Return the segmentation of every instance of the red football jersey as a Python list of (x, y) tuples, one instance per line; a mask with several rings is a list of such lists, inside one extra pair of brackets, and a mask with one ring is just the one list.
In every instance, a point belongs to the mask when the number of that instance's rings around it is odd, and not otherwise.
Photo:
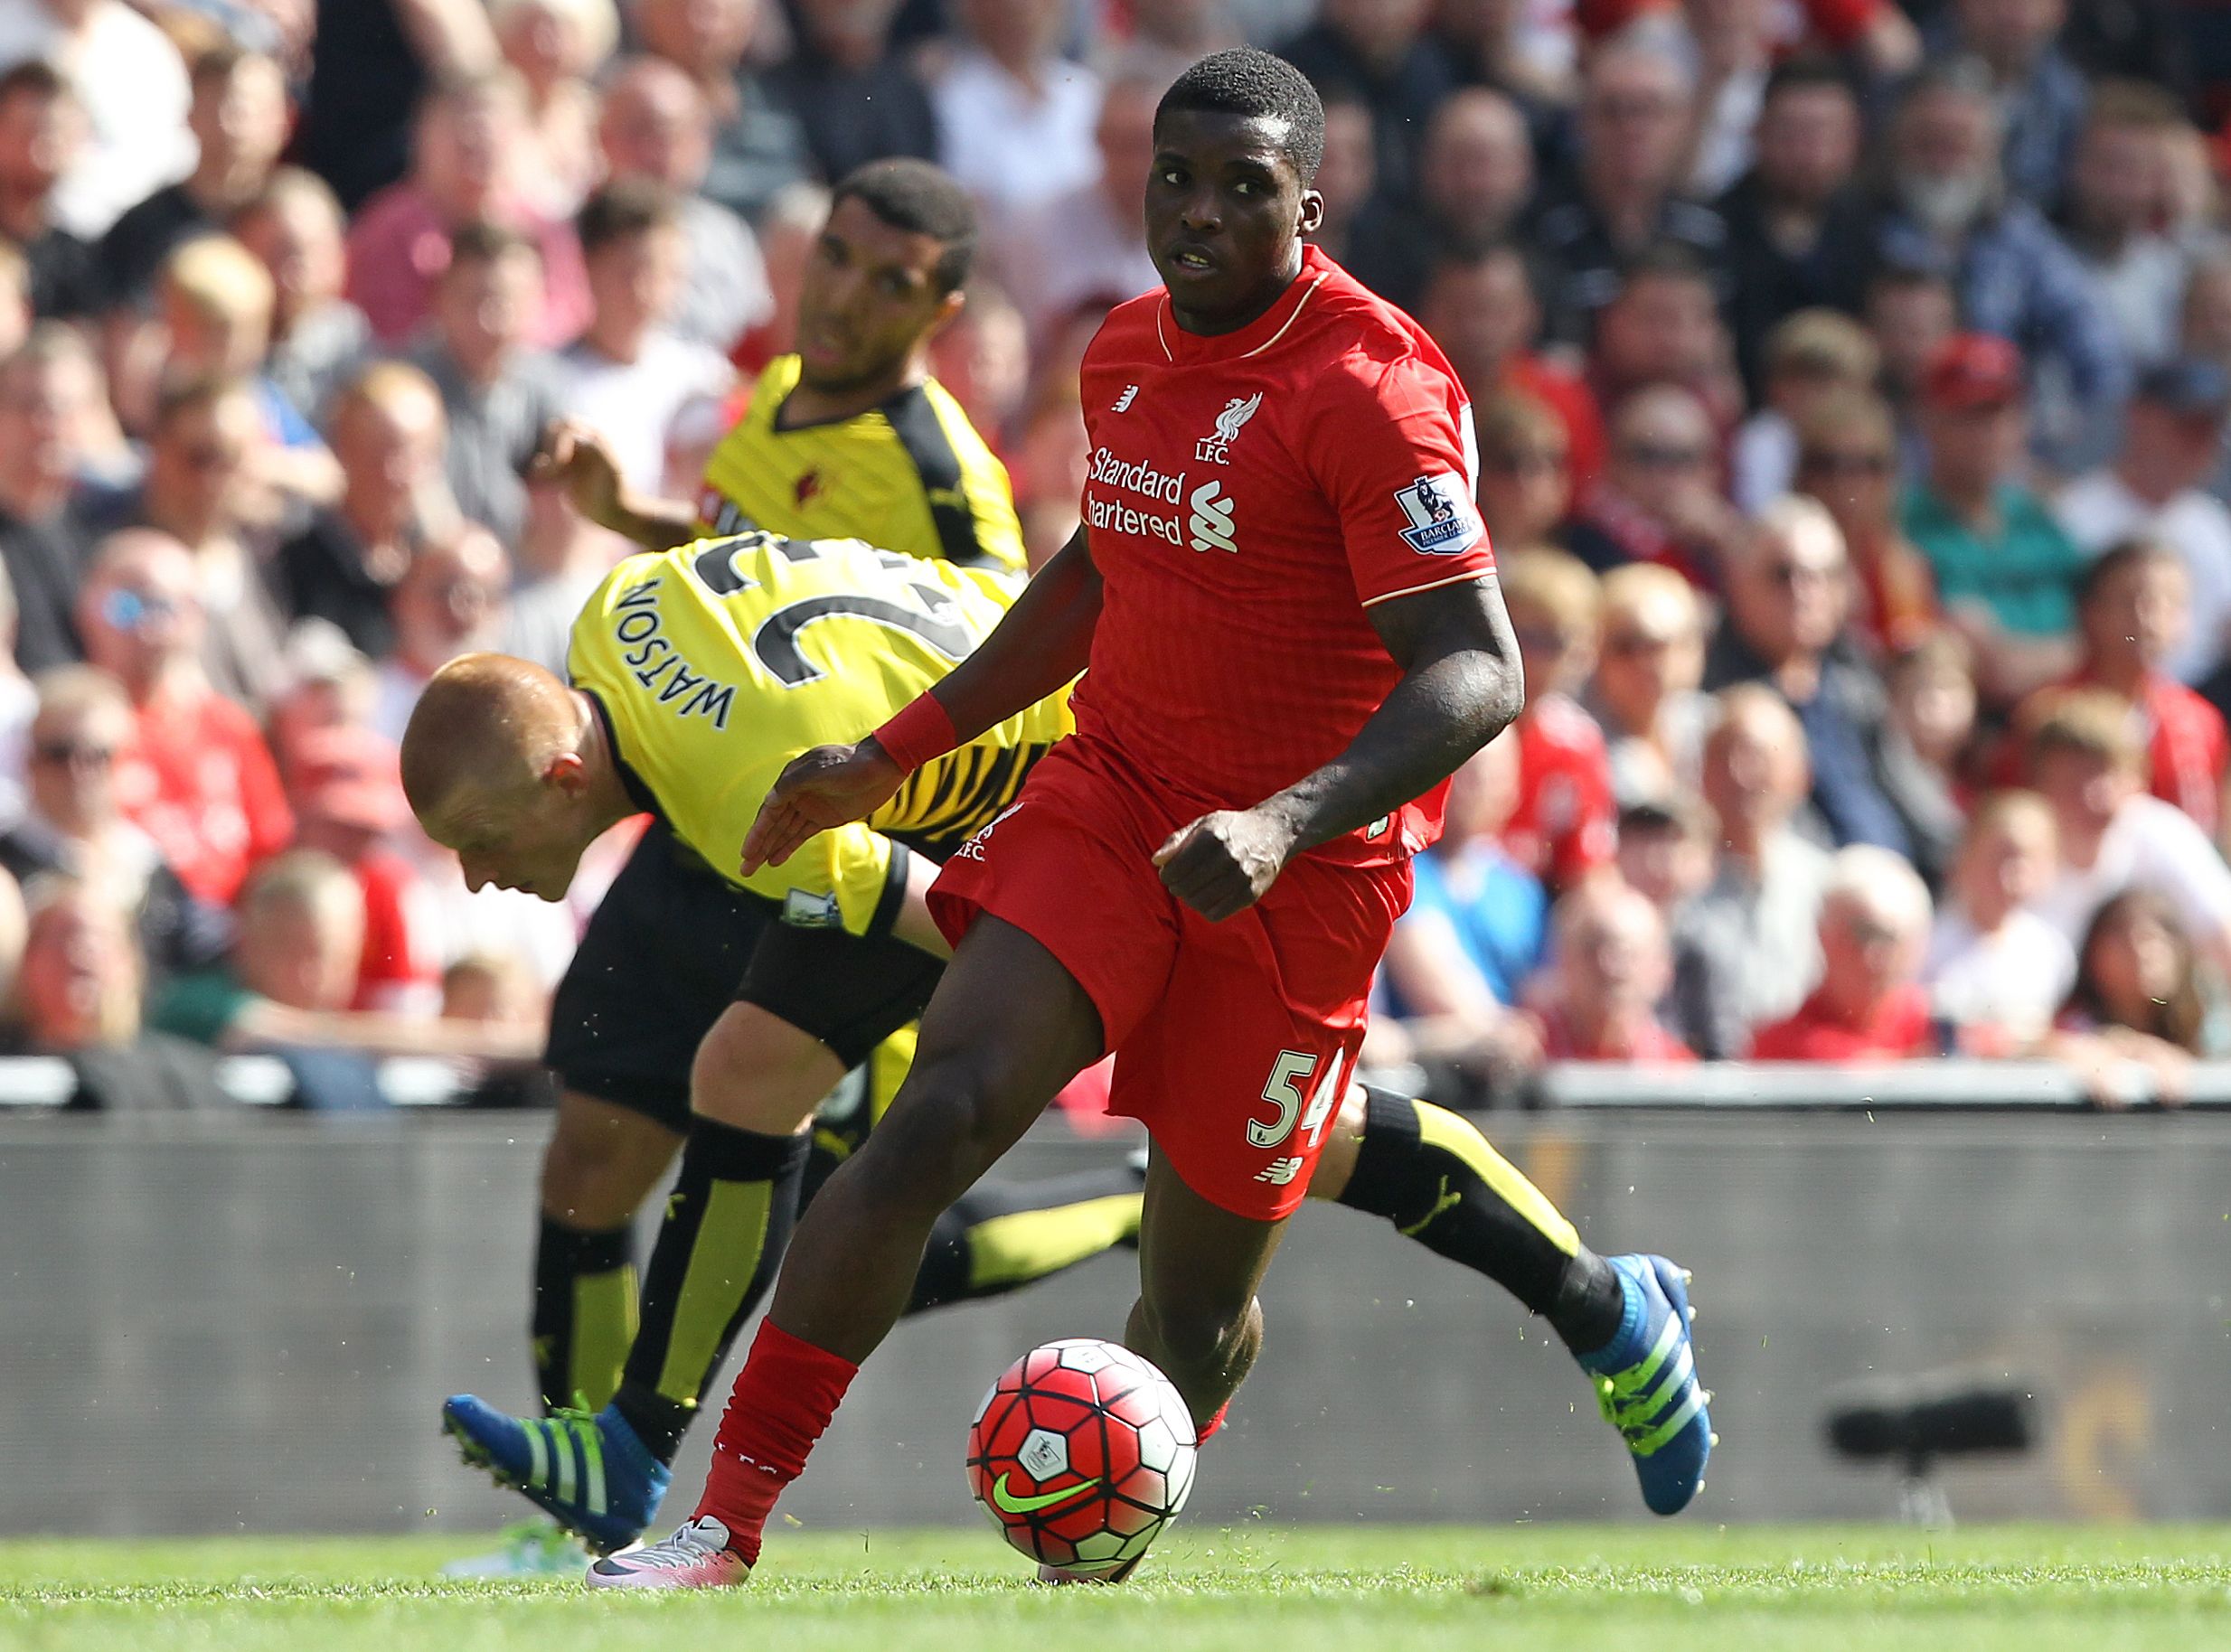
[(1583, 708), (1561, 692), (1534, 694), (1515, 728), (1520, 770), (1518, 800), (1500, 835), (1511, 857), (1559, 893), (1614, 859), (1617, 843), (1617, 809), (1605, 741), (1597, 723)]
[[(1087, 674), (1075, 697), (1079, 737), (1112, 747), (1140, 779), (1200, 810), (1250, 807), (1341, 754), (1400, 676), (1365, 614), (1371, 604), (1492, 573), (1493, 558), (1473, 502), (1476, 460), (1469, 408), (1450, 366), (1422, 328), (1309, 246), (1299, 277), (1263, 317), (1234, 333), (1205, 338), (1181, 331), (1161, 289), (1117, 307), (1087, 350), (1080, 380), (1091, 459), (1081, 508), (1105, 595)], [(1405, 858), (1438, 836), (1443, 787), (1384, 821), (1313, 852), (1359, 865)]]

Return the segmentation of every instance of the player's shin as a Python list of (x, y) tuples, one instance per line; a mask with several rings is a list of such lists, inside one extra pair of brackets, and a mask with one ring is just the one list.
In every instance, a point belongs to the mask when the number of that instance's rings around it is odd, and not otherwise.
[(636, 1327), (637, 1281), (633, 1260), (633, 1234), (628, 1225), (599, 1232), (577, 1231), (545, 1215), (541, 1219), (535, 1256), (531, 1336), (539, 1388), (546, 1412), (583, 1403), (593, 1412), (609, 1402), (617, 1389)]
[(1619, 1329), (1625, 1300), (1616, 1275), (1605, 1261), (1583, 1244), (1573, 1226), (1525, 1176), (1496, 1152), (1474, 1125), (1448, 1109), (1364, 1085), (1366, 1098), (1360, 1143), (1338, 1203), (1388, 1220), (1407, 1237), (1491, 1279), (1547, 1320), (1569, 1349), (1578, 1353), (1603, 1347)]
[(614, 1403), (644, 1443), (662, 1462), (671, 1463), (709, 1385), (745, 1320), (764, 1297), (780, 1262), (796, 1215), (799, 1187), (811, 1143), (804, 1135), (763, 1135), (701, 1117), (694, 1122), (645, 1278), (641, 1323)]

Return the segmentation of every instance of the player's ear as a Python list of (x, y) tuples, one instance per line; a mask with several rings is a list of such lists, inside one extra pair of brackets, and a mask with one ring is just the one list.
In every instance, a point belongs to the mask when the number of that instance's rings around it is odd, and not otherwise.
[(965, 291), (960, 287), (955, 287), (943, 296), (940, 300), (929, 330), (932, 334), (942, 331), (959, 316), (966, 303)]
[(1320, 192), (1313, 189), (1304, 189), (1301, 196), (1296, 231), (1303, 236), (1310, 235), (1322, 226), (1324, 217), (1324, 199)]
[(590, 777), (588, 766), (579, 753), (562, 752), (554, 756), (546, 764), (541, 777), (544, 784), (551, 786), (569, 798), (577, 798), (588, 787)]

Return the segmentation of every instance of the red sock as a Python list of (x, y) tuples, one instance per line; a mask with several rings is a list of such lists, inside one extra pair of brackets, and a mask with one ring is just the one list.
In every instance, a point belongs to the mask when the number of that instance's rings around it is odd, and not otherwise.
[(1230, 1401), (1227, 1400), (1198, 1431), (1197, 1443), (1203, 1446), (1227, 1425)]
[(745, 1364), (736, 1380), (718, 1431), (708, 1481), (694, 1515), (719, 1517), (730, 1531), (730, 1546), (749, 1563), (757, 1564), (765, 1525), (781, 1492), (803, 1471), (807, 1457), (834, 1413), (859, 1367), (763, 1319)]

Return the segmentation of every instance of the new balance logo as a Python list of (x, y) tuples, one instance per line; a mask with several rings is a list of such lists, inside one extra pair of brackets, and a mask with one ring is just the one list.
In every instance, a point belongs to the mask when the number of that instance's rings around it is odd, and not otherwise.
[(1221, 497), (1220, 483), (1211, 480), (1192, 492), (1188, 502), (1192, 509), (1189, 523), (1191, 547), (1198, 552), (1218, 549), (1237, 555), (1234, 521), (1235, 502)]
[(1118, 413), (1125, 412), (1130, 408), (1138, 393), (1139, 387), (1134, 384), (1126, 386), (1112, 406), (1112, 411)]
[(1293, 1183), (1304, 1166), (1304, 1159), (1298, 1156), (1276, 1159), (1264, 1169), (1258, 1172), (1254, 1178), (1257, 1182), (1281, 1187)]

